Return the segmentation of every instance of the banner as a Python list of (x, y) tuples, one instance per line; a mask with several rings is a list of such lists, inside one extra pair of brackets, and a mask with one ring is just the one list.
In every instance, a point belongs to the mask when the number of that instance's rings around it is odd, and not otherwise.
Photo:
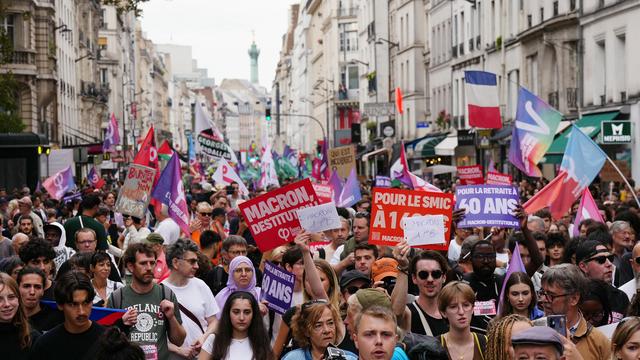
[(314, 190), (317, 195), (319, 203), (322, 204), (330, 202), (334, 201), (333, 200), (334, 193), (332, 187), (329, 185), (314, 183), (312, 185)]
[(356, 163), (356, 153), (354, 145), (349, 145), (336, 148), (328, 149), (328, 164), (331, 171), (335, 170), (341, 179), (345, 179), (349, 176), (351, 169), (355, 169)]
[(504, 185), (511, 186), (512, 184), (512, 178), (510, 175), (497, 172), (487, 172), (486, 183), (486, 184), (491, 185)]
[(303, 208), (298, 210), (297, 213), (301, 226), (305, 231), (313, 233), (319, 233), (328, 230), (337, 229), (341, 228), (341, 222), (334, 203), (326, 203), (316, 206)]
[(475, 165), (471, 166), (457, 166), (457, 175), (460, 180), (462, 185), (470, 185), (483, 184), (484, 180), (483, 178), (482, 165)]
[(295, 281), (295, 275), (279, 267), (268, 261), (264, 262), (264, 270), (262, 284), (262, 299), (267, 300), (267, 307), (282, 315), (291, 307), (293, 292)]
[(430, 245), (425, 248), (437, 250), (447, 250), (454, 204), (453, 194), (395, 189), (373, 188), (373, 199), (370, 230), (369, 244), (394, 246), (404, 238), (402, 219), (406, 217), (420, 215), (444, 215), (445, 225), (445, 237), (446, 243), (442, 245)]
[(456, 209), (461, 208), (466, 209), (465, 218), (458, 223), (458, 228), (487, 227), (498, 226), (496, 227), (520, 228), (519, 221), (515, 216), (515, 210), (519, 202), (519, 197), (517, 189), (512, 186), (486, 185), (481, 185), (477, 186), (460, 186), (456, 188)]
[(119, 192), (115, 205), (115, 211), (124, 214), (140, 218), (144, 217), (148, 205), (151, 198), (150, 195), (154, 182), (156, 170), (149, 167), (137, 164), (130, 164), (125, 181)]
[(264, 252), (292, 241), (301, 230), (300, 222), (295, 211), (305, 207), (319, 205), (319, 200), (309, 179), (305, 179), (278, 189), (273, 190), (263, 195), (247, 201), (238, 205), (260, 250)]
[(439, 244), (445, 244), (444, 215), (425, 215), (422, 216), (403, 217), (404, 238), (410, 246), (430, 245)]
[(387, 188), (391, 187), (391, 178), (386, 176), (376, 176), (375, 179), (374, 186), (376, 187)]

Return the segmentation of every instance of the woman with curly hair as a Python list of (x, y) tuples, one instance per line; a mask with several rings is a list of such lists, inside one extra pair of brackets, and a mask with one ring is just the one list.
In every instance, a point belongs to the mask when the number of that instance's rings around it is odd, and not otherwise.
[(509, 314), (490, 324), (487, 334), (487, 342), (485, 354), (485, 360), (510, 360), (509, 351), (511, 344), (511, 337), (512, 335), (533, 325), (529, 318), (518, 314)]
[(0, 349), (2, 349), (2, 358), (20, 360), (29, 358), (31, 346), (39, 335), (37, 331), (32, 329), (29, 324), (27, 316), (22, 305), (22, 301), (18, 286), (16, 282), (12, 277), (5, 273), (0, 273)]
[(226, 360), (230, 359), (237, 360), (275, 360), (270, 345), (270, 340), (261, 317), (257, 301), (251, 293), (244, 291), (237, 291), (229, 295), (222, 311), (222, 315), (216, 333), (209, 336), (203, 345), (198, 360)]
[[(326, 351), (329, 346), (338, 344), (342, 341), (345, 333), (344, 324), (336, 308), (329, 302), (323, 299), (309, 301), (301, 305), (300, 309), (293, 317), (291, 323), (292, 334), (294, 339), (300, 348), (287, 353), (281, 360), (322, 360)], [(350, 352), (343, 350), (347, 360), (356, 360), (357, 356)]]

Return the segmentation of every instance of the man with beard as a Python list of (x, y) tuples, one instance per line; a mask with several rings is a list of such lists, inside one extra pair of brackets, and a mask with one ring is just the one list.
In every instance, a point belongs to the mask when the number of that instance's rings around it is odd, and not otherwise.
[(34, 228), (33, 217), (30, 215), (26, 215), (21, 217), (20, 216), (18, 224), (17, 231), (18, 232), (22, 233), (30, 237), (37, 237), (37, 233), (34, 233)]
[(358, 244), (364, 243), (368, 243), (370, 218), (369, 213), (356, 213), (356, 214), (353, 220), (353, 236), (342, 245), (338, 247), (331, 258), (330, 263), (336, 272), (338, 276), (345, 270), (350, 270), (353, 268), (355, 261), (353, 251)]
[(50, 330), (54, 327), (64, 322), (64, 317), (61, 312), (54, 310), (48, 306), (41, 306), (40, 302), (44, 294), (44, 289), (46, 282), (46, 276), (44, 272), (38, 268), (32, 267), (25, 267), (18, 274), (17, 279), (24, 309), (31, 325), (37, 330), (41, 332), (45, 332)]
[(92, 303), (95, 293), (88, 276), (82, 273), (72, 271), (65, 274), (56, 285), (55, 292), (55, 297), (58, 309), (64, 313), (64, 323), (57, 326), (40, 337), (32, 347), (31, 359), (37, 360), (44, 359), (59, 359), (63, 360), (70, 359), (96, 359), (98, 350), (97, 345), (99, 339), (104, 332), (105, 328), (89, 319), (92, 308)]
[[(20, 220), (23, 218), (31, 218), (32, 222), (32, 230), (34, 236), (43, 236), (43, 222), (41, 218), (38, 214), (33, 211), (33, 203), (29, 195), (19, 199), (18, 202), (18, 206), (19, 212), (15, 214), (12, 220), (14, 224), (20, 224)], [(30, 233), (26, 235), (32, 236), (32, 234)], [(19, 231), (23, 232), (22, 230)]]
[(127, 310), (121, 321), (125, 326), (129, 326), (129, 340), (141, 347), (145, 354), (146, 358), (165, 359), (169, 358), (168, 341), (174, 344), (183, 344), (186, 337), (186, 332), (182, 324), (178, 301), (173, 291), (163, 284), (154, 284), (154, 270), (156, 262), (156, 254), (148, 244), (142, 243), (136, 243), (130, 245), (125, 252), (123, 258), (125, 266), (132, 275), (132, 283), (113, 292), (108, 299), (107, 307)]
[(346, 241), (349, 235), (350, 221), (340, 216), (341, 227), (340, 228), (324, 231), (324, 235), (331, 242), (325, 246), (321, 248), (315, 253), (314, 258), (323, 259), (327, 260), (332, 258), (335, 252), (339, 246), (343, 245)]

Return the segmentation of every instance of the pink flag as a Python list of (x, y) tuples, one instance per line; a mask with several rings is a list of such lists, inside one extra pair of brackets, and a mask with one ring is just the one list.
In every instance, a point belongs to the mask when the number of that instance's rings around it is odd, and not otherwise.
[(573, 232), (573, 236), (576, 237), (580, 235), (580, 231), (579, 226), (582, 221), (588, 219), (593, 219), (593, 220), (601, 223), (605, 223), (605, 222), (588, 188), (586, 188), (583, 192), (579, 207), (577, 210), (576, 219), (575, 217)]
[(43, 182), (42, 186), (45, 188), (52, 198), (59, 200), (62, 199), (65, 193), (70, 191), (75, 188), (75, 183), (71, 166), (70, 166), (65, 169), (48, 178)]

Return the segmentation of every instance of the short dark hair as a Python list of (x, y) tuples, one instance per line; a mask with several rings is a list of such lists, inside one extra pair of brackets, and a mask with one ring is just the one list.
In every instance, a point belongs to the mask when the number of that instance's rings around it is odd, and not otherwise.
[(292, 266), (303, 258), (302, 250), (301, 249), (298, 245), (294, 245), (294, 246), (289, 247), (284, 253), (282, 257), (282, 264), (284, 265), (289, 264), (287, 265)]
[(76, 271), (71, 271), (64, 274), (56, 283), (54, 293), (56, 303), (60, 305), (74, 302), (73, 301), (73, 293), (76, 291), (87, 291), (87, 297), (85, 301), (92, 302), (95, 295), (95, 291), (89, 277), (84, 273)]
[(562, 247), (566, 247), (566, 242), (564, 236), (560, 233), (548, 233), (547, 236), (546, 247), (549, 248), (555, 245), (561, 245)]
[(376, 258), (378, 258), (378, 254), (379, 255), (377, 246), (371, 244), (365, 243), (360, 243), (355, 246), (353, 251), (354, 255), (357, 250), (364, 250), (373, 251), (375, 259)]
[[(75, 253), (68, 261), (70, 266), (69, 271), (73, 270), (73, 268), (80, 268), (84, 269), (88, 273), (90, 273), (90, 268), (92, 260), (94, 253), (90, 252), (84, 252), (80, 253)], [(61, 277), (64, 274), (60, 274)]]
[(100, 205), (101, 201), (99, 197), (96, 195), (91, 194), (86, 196), (85, 196), (80, 203), (80, 210), (91, 209)]
[(551, 212), (547, 209), (541, 209), (534, 213), (533, 215), (539, 217), (543, 219), (546, 218), (551, 219), (552, 217), (552, 216)]
[(487, 245), (491, 247), (494, 251), (495, 253), (495, 248), (494, 248), (492, 243), (488, 240), (483, 240), (485, 239), (481, 240), (480, 240), (474, 244), (471, 250), (471, 254), (473, 257), (473, 255), (476, 251), (477, 247), (481, 245)]
[(44, 257), (48, 260), (53, 260), (56, 255), (51, 243), (41, 238), (32, 239), (22, 246), (19, 251), (19, 255), (21, 259), (27, 265), (29, 261), (34, 260), (40, 257)]
[(131, 264), (135, 264), (136, 258), (137, 253), (141, 253), (156, 258), (156, 254), (150, 244), (142, 243), (136, 243), (134, 244), (130, 244), (125, 251), (123, 257), (124, 265), (126, 266), (131, 263)]
[(103, 251), (97, 251), (92, 255), (91, 260), (91, 266), (95, 266), (99, 263), (104, 261), (108, 261), (111, 262), (111, 259), (107, 253)]
[[(216, 218), (214, 217), (226, 215), (226, 213), (225, 209), (221, 208), (213, 208), (211, 218)], [(226, 197), (225, 198), (226, 200)]]
[(19, 286), (22, 281), (23, 277), (27, 275), (34, 274), (40, 276), (42, 280), (42, 285), (44, 289), (46, 282), (46, 276), (44, 272), (39, 268), (27, 266), (28, 267), (25, 267), (19, 271), (17, 277), (17, 282)]
[(546, 244), (547, 239), (547, 235), (545, 233), (541, 232), (533, 232), (532, 235), (533, 239), (537, 241), (544, 241)]
[(587, 240), (595, 240), (605, 245), (606, 246), (611, 246), (613, 242), (613, 239), (609, 231), (606, 231), (598, 229), (587, 233)]
[(446, 273), (448, 270), (448, 265), (447, 261), (444, 256), (437, 252), (432, 250), (423, 250), (425, 251), (418, 252), (418, 254), (412, 258), (409, 267), (409, 274), (416, 274), (417, 263), (422, 260), (432, 260), (437, 262), (440, 266), (443, 273)]
[(170, 269), (174, 269), (173, 265), (172, 263), (173, 259), (179, 259), (183, 257), (186, 252), (191, 251), (198, 254), (199, 250), (197, 245), (193, 241), (186, 239), (179, 239), (173, 244), (168, 247), (166, 251), (166, 263)]
[(21, 215), (18, 220), (18, 223), (19, 225), (22, 220), (27, 220), (31, 221), (32, 225), (34, 223), (33, 218), (29, 215)]
[(4, 272), (8, 274), (11, 274), (16, 267), (25, 265), (18, 255), (13, 255), (2, 259), (0, 259), (0, 272)]
[(211, 230), (204, 230), (200, 235), (200, 245), (201, 249), (207, 249), (217, 243), (220, 243), (222, 240), (219, 234)]
[(229, 235), (222, 243), (222, 249), (224, 252), (228, 252), (231, 247), (231, 246), (238, 245), (247, 247), (247, 242), (242, 236), (236, 235)]
[(368, 226), (370, 223), (370, 214), (367, 212), (358, 212), (357, 214), (356, 212), (354, 219), (366, 219)]
[(113, 326), (106, 329), (98, 342), (100, 350), (96, 358), (98, 360), (121, 360), (144, 359), (145, 357), (143, 350), (138, 346), (130, 342), (127, 335), (117, 327)]
[(342, 207), (337, 207), (337, 209), (338, 215), (344, 218), (349, 220), (351, 217), (349, 212), (346, 208)]

